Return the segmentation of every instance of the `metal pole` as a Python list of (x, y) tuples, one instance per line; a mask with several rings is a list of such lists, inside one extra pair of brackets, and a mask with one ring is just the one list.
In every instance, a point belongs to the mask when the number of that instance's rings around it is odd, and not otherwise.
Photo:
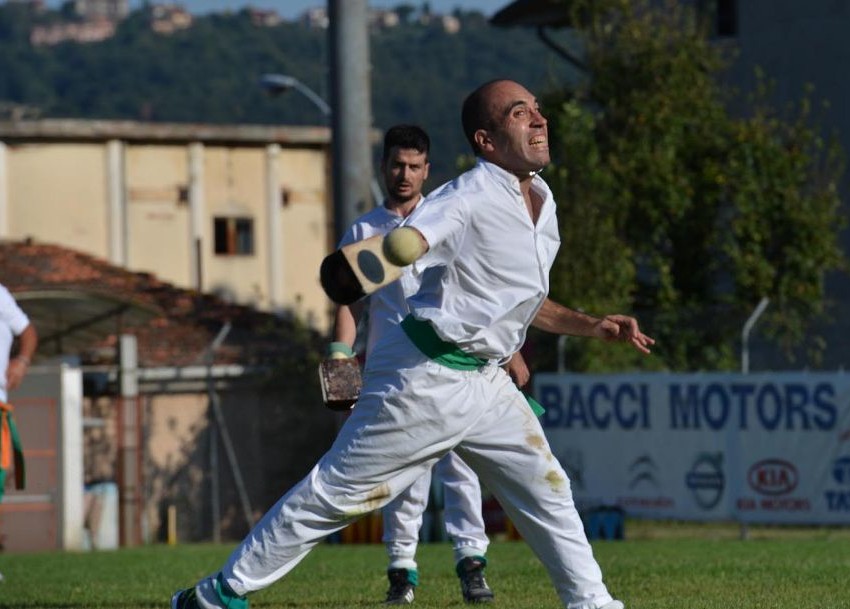
[[(260, 80), (260, 84), (274, 94), (291, 89), (296, 89), (316, 106), (323, 114), (328, 121), (333, 125), (333, 115), (332, 108), (319, 94), (295, 77), (287, 74), (269, 73), (263, 75)], [(373, 205), (383, 200), (383, 192), (377, 179), (372, 177), (370, 183)], [(367, 121), (367, 132), (364, 140), (368, 142), (368, 124), (372, 123), (370, 117)], [(369, 106), (367, 115), (371, 117)], [(337, 236), (341, 238), (342, 234)]]
[(741, 370), (743, 374), (749, 373), (749, 350), (748, 345), (749, 335), (756, 322), (769, 304), (769, 298), (763, 297), (758, 304), (745, 323), (742, 330), (741, 365)]
[(566, 345), (568, 337), (567, 335), (560, 335), (557, 340), (557, 371), (560, 375), (566, 371), (565, 359)]
[[(763, 297), (744, 324), (741, 335), (742, 339), (741, 356), (741, 370), (742, 374), (749, 374), (749, 352), (748, 343), (750, 333), (756, 322), (769, 304), (769, 298)], [(749, 530), (746, 522), (740, 522), (739, 536), (741, 540), (745, 540), (749, 539)]]
[(218, 437), (220, 436), (233, 476), (247, 526), (250, 530), (254, 523), (252, 511), (247, 491), (239, 467), (233, 443), (225, 423), (218, 396), (214, 386), (212, 371), (215, 350), (222, 344), (232, 327), (231, 322), (225, 322), (215, 338), (208, 347), (206, 352), (207, 368), (207, 384), (210, 419), (210, 447), (211, 481), (213, 527), (213, 538), (216, 543), (220, 542), (220, 511), (218, 453)]
[(335, 110), (332, 114), (332, 128), (334, 220), (335, 239), (337, 243), (357, 217), (372, 207), (372, 157), (369, 137), (371, 124), (371, 97), (368, 25), (368, 9), (366, 0), (328, 0), (329, 28), (331, 107)]

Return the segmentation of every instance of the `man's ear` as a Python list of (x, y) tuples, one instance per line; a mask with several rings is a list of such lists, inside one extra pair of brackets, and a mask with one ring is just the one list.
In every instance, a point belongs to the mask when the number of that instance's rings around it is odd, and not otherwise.
[(476, 143), (479, 150), (484, 151), (489, 151), (493, 149), (493, 144), (492, 139), (488, 131), (484, 129), (478, 129), (474, 134), (473, 138)]

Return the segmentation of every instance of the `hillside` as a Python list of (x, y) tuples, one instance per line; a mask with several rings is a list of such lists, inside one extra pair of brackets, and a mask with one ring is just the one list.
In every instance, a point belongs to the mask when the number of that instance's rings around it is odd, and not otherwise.
[[(8, 3), (0, 6), (0, 105), (23, 104), (39, 116), (188, 122), (320, 124), (324, 119), (313, 104), (295, 92), (271, 98), (256, 84), (260, 75), (267, 72), (291, 74), (328, 99), (327, 31), (288, 22), (267, 28), (254, 25), (246, 12), (197, 16), (191, 28), (166, 35), (154, 33), (149, 26), (150, 16), (145, 8), (134, 12), (119, 24), (113, 37), (98, 43), (84, 44), (66, 42), (53, 46), (32, 47), (28, 39), (33, 24), (60, 18), (55, 10), (36, 15), (22, 6)], [(530, 29), (493, 28), (479, 12), (461, 13), (461, 32), (451, 35), (438, 27), (409, 23), (371, 31), (372, 90), (374, 125), (381, 130), (397, 122), (416, 122), (429, 130), (433, 139), (431, 188), (453, 174), (457, 157), (468, 152), (460, 127), (459, 110), (463, 97), (476, 85), (500, 76), (519, 80), (540, 94), (553, 82), (570, 77), (570, 67), (547, 48)]]

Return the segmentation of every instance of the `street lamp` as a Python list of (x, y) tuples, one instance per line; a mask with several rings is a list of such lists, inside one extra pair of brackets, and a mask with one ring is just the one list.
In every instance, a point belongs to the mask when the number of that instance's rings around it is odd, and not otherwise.
[[(272, 73), (268, 73), (261, 76), (260, 80), (260, 84), (270, 95), (279, 95), (293, 89), (295, 89), (307, 98), (322, 112), (326, 119), (330, 120), (332, 110), (328, 103), (313, 90), (296, 78), (290, 75)], [(383, 200), (383, 193), (376, 179), (373, 176), (371, 184), (372, 195), (376, 206)]]
[(330, 118), (331, 114), (331, 108), (318, 94), (296, 78), (289, 75), (277, 74), (264, 74), (260, 80), (260, 85), (272, 95), (278, 95), (293, 89), (297, 90), (310, 100), (312, 103), (318, 107), (325, 117)]

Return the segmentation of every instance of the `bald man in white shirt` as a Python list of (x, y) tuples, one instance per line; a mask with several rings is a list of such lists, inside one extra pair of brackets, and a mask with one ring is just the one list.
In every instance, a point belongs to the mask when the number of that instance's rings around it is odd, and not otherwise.
[(452, 449), (462, 457), (494, 495), (547, 570), (564, 607), (571, 609), (623, 609), (607, 590), (573, 501), (568, 476), (552, 454), (542, 428), (517, 387), (500, 365), (521, 347), (530, 324), (549, 332), (624, 342), (647, 354), (654, 340), (642, 332), (635, 318), (623, 315), (590, 316), (548, 300), (549, 272), (560, 242), (552, 192), (537, 173), (550, 162), (547, 124), (532, 93), (516, 82), (501, 79), (481, 86), (465, 100), (462, 113), (464, 131), (479, 159), (475, 167), (428, 197), (406, 222), (418, 231), (426, 254), (413, 266), (422, 279), (420, 290), (408, 302), (412, 313), (378, 340), (365, 367), (361, 397), (333, 445), (308, 476), (279, 500), (231, 555), (222, 570), (172, 597), (173, 609), (247, 606), (246, 594), (267, 587), (284, 576), (323, 538), (392, 500)]

